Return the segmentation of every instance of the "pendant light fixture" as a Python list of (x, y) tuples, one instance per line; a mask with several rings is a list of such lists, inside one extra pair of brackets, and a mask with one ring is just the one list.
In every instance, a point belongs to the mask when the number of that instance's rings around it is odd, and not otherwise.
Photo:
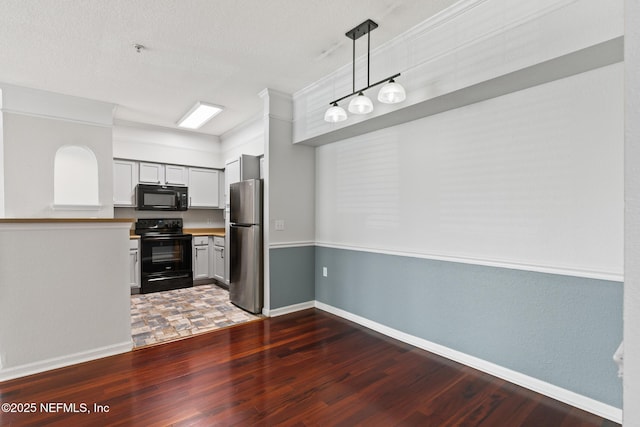
[(367, 114), (373, 111), (373, 104), (370, 98), (364, 95), (362, 91), (357, 94), (358, 95), (351, 100), (348, 107), (349, 112), (356, 114)]
[(334, 123), (343, 121), (347, 119), (347, 114), (345, 110), (341, 107), (336, 104), (338, 103), (333, 103), (331, 107), (326, 111), (324, 118), (325, 121)]
[(406, 93), (403, 87), (392, 79), (381, 88), (378, 94), (378, 101), (388, 104), (392, 104), (401, 102), (406, 99)]
[[(349, 94), (330, 102), (330, 106), (325, 113), (324, 120), (333, 123), (343, 121), (347, 119), (347, 113), (338, 103), (357, 94), (350, 102), (348, 106), (348, 112), (355, 114), (367, 114), (373, 111), (373, 103), (370, 98), (365, 95), (364, 91), (381, 84), (386, 83), (379, 92), (377, 98), (379, 102), (390, 104), (398, 103), (406, 100), (406, 93), (403, 87), (393, 80), (401, 74), (399, 73), (370, 85), (370, 32), (379, 26), (373, 21), (369, 19), (344, 34), (353, 41), (353, 55), (352, 88), (353, 92)], [(355, 40), (367, 34), (367, 86), (358, 90), (355, 89)]]

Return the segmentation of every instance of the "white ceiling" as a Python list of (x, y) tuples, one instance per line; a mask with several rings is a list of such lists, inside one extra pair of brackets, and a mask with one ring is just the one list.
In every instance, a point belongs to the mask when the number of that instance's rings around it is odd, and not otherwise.
[[(220, 135), (260, 113), (262, 105), (257, 94), (265, 87), (292, 94), (351, 61), (352, 45), (344, 33), (370, 17), (380, 25), (371, 35), (372, 49), (396, 36), (457, 1), (453, 0), (0, 0), (0, 82), (104, 101), (117, 104), (115, 119), (175, 128), (175, 123), (198, 100), (225, 106), (226, 110), (198, 131), (203, 133)], [(147, 46), (140, 54), (132, 46), (137, 43)]]

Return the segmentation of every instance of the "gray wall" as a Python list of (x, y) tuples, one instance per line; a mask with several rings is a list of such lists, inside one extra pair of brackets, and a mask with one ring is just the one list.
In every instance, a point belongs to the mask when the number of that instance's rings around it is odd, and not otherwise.
[[(482, 359), (617, 407), (622, 406), (622, 389), (611, 357), (622, 337), (623, 283), (549, 274), (347, 250), (317, 247), (315, 253), (315, 299), (319, 301), (412, 335)], [(328, 268), (328, 277), (322, 277), (322, 266)]]
[(315, 264), (315, 246), (305, 246), (301, 247), (279, 248), (270, 248), (270, 272), (271, 294), (271, 309), (281, 308), (300, 303), (312, 301), (315, 299), (314, 277), (313, 279)]

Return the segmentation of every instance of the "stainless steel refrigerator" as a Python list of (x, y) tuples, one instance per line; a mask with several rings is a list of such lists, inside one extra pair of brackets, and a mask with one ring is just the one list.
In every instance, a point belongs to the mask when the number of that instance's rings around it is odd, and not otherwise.
[(252, 313), (261, 313), (263, 305), (263, 249), (262, 226), (262, 182), (258, 179), (251, 179), (231, 184), (230, 189), (230, 281), (229, 285), (230, 299), (232, 303)]

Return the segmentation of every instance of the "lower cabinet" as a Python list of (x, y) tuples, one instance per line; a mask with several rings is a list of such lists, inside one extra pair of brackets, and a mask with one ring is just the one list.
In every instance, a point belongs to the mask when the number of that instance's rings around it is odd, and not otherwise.
[(132, 294), (136, 294), (140, 293), (140, 287), (141, 273), (140, 268), (139, 245), (139, 239), (130, 239), (129, 252), (129, 277), (131, 292)]
[(225, 258), (224, 238), (216, 236), (212, 238), (213, 248), (213, 268), (212, 274), (213, 278), (223, 283), (224, 283), (225, 279), (225, 263), (224, 256)]
[(210, 277), (209, 264), (209, 236), (195, 236), (193, 239), (193, 276), (194, 280), (206, 279)]
[(214, 279), (224, 284), (225, 272), (225, 253), (224, 246), (225, 238), (218, 236), (193, 236), (193, 272), (194, 280), (210, 279)]

